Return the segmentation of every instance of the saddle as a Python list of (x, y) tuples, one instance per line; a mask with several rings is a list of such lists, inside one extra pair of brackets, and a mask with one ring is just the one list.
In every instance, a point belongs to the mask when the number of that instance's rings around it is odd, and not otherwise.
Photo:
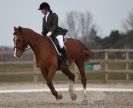
[(54, 37), (53, 39), (53, 37), (49, 37), (50, 40), (54, 46), (58, 55), (61, 56), (62, 55), (61, 52), (58, 40)]

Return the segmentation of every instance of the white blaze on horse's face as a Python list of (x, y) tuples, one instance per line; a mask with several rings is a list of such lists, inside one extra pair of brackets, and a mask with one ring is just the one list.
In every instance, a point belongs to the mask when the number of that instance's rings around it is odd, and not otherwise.
[(14, 52), (14, 57), (21, 57), (22, 53), (19, 49), (18, 51), (16, 47), (17, 46), (16, 41), (17, 43), (17, 37), (18, 36), (14, 35), (14, 47), (15, 45)]
[[(18, 36), (14, 35), (14, 46), (16, 46), (16, 41), (17, 37)], [(16, 55), (16, 48), (14, 48), (14, 57), (18, 57)]]
[(16, 55), (16, 47), (14, 50), (14, 57), (18, 57)]

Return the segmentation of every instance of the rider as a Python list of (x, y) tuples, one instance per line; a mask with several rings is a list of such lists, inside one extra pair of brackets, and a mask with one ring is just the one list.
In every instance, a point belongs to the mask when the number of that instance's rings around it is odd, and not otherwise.
[(64, 45), (64, 37), (62, 36), (66, 35), (66, 34), (68, 30), (62, 28), (58, 26), (58, 17), (56, 13), (52, 12), (52, 10), (50, 8), (49, 4), (45, 2), (44, 2), (40, 4), (40, 6), (38, 10), (41, 10), (41, 13), (44, 14), (43, 21), (42, 30), (42, 34), (43, 36), (47, 36), (52, 38), (56, 38), (58, 40), (61, 52), (63, 56), (63, 60), (62, 64), (67, 65), (68, 65), (68, 59), (66, 49)]

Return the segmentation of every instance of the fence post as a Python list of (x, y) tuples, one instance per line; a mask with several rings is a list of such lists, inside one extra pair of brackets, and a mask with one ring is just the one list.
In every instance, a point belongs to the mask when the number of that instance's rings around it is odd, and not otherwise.
[(129, 52), (127, 48), (126, 53), (126, 81), (129, 81), (129, 71), (128, 73), (129, 69)]
[(105, 74), (105, 80), (107, 83), (108, 79), (108, 50), (107, 49), (103, 50), (105, 51), (105, 62), (104, 60), (105, 68), (104, 70)]

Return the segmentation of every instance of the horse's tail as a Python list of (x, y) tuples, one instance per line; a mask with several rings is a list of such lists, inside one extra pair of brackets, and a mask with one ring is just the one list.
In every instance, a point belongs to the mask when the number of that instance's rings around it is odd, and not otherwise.
[(95, 56), (94, 52), (87, 48), (83, 43), (78, 40), (80, 44), (84, 50), (84, 61), (88, 61), (90, 59), (94, 59), (95, 57)]

